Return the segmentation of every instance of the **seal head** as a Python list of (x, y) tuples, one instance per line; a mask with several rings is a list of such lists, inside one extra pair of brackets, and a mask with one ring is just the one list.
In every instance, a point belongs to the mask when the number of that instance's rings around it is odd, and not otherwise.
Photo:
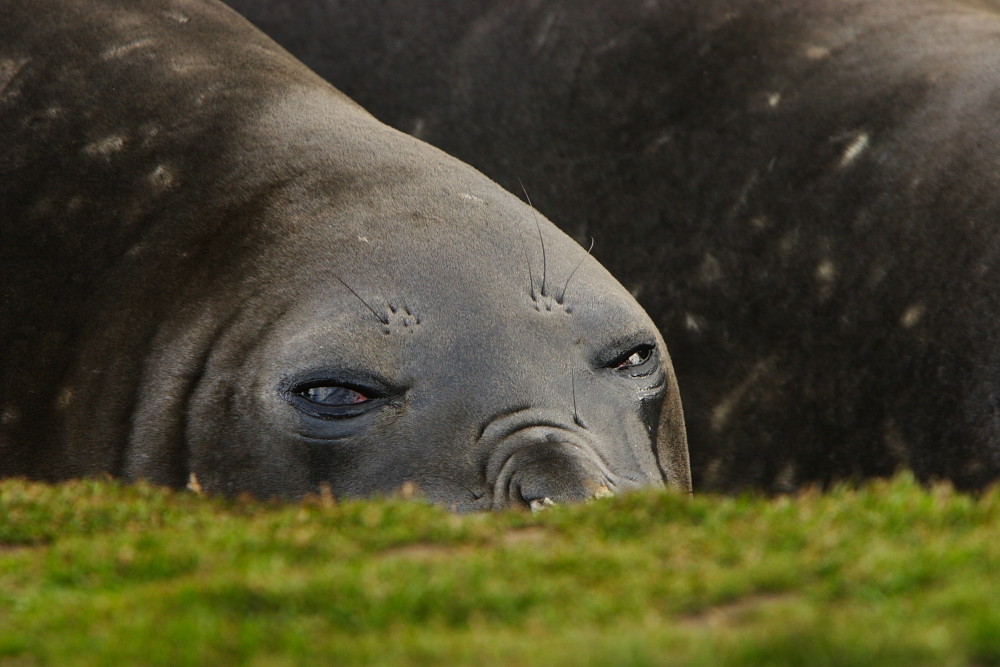
[(666, 348), (655, 327), (628, 292), (577, 244), (510, 194), (459, 161), (379, 123), (219, 3), (197, 0), (17, 1), (0, 29), (0, 143), (0, 291), (0, 474), (52, 479), (105, 473), (182, 487), (193, 474), (209, 492), (294, 498), (327, 486), (340, 498), (389, 493), (411, 482), (432, 500), (462, 510), (544, 505), (649, 485), (690, 486), (679, 396)]

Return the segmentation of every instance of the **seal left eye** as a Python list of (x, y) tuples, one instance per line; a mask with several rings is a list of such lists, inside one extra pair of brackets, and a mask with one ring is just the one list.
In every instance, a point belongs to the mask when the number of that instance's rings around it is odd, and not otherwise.
[(323, 419), (342, 419), (356, 417), (385, 404), (387, 395), (385, 391), (360, 383), (350, 382), (333, 379), (312, 379), (293, 384), (283, 392), (285, 399), (300, 411), (312, 417)]
[(313, 386), (300, 389), (296, 393), (311, 402), (319, 405), (332, 407), (356, 405), (372, 400), (369, 396), (345, 386)]

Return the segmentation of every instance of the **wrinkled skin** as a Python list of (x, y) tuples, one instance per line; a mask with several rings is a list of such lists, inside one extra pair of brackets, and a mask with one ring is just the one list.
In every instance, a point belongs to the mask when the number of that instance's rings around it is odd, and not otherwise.
[(544, 505), (665, 483), (687, 490), (690, 484), (680, 400), (666, 349), (654, 325), (626, 291), (581, 246), (473, 169), (376, 121), (224, 6), (205, 0), (6, 1), (0, 31), (0, 245), (0, 475), (24, 475), (47, 480), (104, 473), (181, 487), (193, 475), (207, 492), (295, 498), (328, 485), (338, 497), (389, 493), (411, 482), (429, 499), (462, 510)]
[(695, 488), (789, 490), (805, 484), (887, 474), (906, 466), (924, 480), (947, 478), (963, 488), (982, 488), (1000, 475), (1000, 198), (1000, 22), (995, 3), (934, 0), (465, 0), (429, 3), (349, 0), (232, 0), (232, 4), (381, 119), (443, 148), (519, 192), (522, 180), (535, 205), (575, 238), (596, 237), (595, 255), (636, 295), (669, 340), (685, 401)]

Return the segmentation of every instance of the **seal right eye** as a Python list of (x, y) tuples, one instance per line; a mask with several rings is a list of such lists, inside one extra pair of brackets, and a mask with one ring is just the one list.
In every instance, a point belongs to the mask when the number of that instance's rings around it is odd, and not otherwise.
[(651, 357), (656, 349), (653, 345), (645, 344), (633, 349), (617, 358), (609, 364), (609, 367), (619, 371), (629, 370), (644, 365)]

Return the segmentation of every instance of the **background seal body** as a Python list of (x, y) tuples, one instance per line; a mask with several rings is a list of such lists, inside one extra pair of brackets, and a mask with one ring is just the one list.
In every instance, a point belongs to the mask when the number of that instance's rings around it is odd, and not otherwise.
[(577, 239), (597, 238), (594, 254), (640, 299), (670, 342), (684, 397), (696, 489), (764, 488), (776, 491), (911, 468), (922, 479), (946, 478), (965, 488), (982, 488), (1000, 475), (1000, 229), (1000, 138), (995, 129), (1000, 106), (1000, 22), (996, 3), (931, 0), (757, 0), (659, 1), (457, 0), (445, 3), (230, 0), (234, 5), (381, 119), (436, 144), (513, 189), (522, 180), (535, 205)]
[(389, 492), (410, 481), (431, 499), (462, 510), (578, 499), (663, 482), (689, 489), (684, 427), (669, 358), (655, 327), (631, 296), (571, 239), (469, 166), (381, 124), (220, 3), (204, 0), (19, 1), (5, 2), (0, 52), (0, 474), (50, 479), (105, 473), (182, 487), (193, 472), (206, 491), (296, 497), (327, 483), (339, 497)]

